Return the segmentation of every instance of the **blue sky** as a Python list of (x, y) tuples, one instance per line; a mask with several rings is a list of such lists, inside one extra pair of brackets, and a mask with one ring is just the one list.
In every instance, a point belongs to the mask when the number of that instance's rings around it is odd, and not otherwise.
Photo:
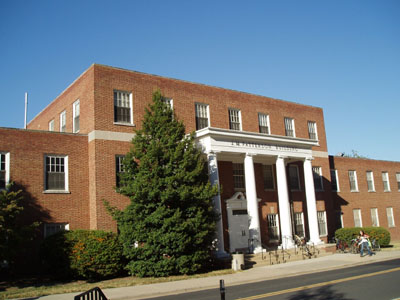
[(50, 1), (0, 0), (0, 127), (22, 128), (24, 123), (24, 93), (29, 92), (29, 105), (28, 120), (30, 120), (93, 63), (97, 63), (247, 92), (324, 108), (329, 154), (341, 152), (351, 153), (352, 149), (369, 158), (400, 161), (400, 120), (400, 0), (358, 1), (156, 1), (54, 0)]

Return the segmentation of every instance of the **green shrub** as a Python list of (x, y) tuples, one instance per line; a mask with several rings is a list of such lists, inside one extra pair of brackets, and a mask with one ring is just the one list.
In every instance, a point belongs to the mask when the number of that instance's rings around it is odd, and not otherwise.
[(116, 276), (123, 270), (122, 253), (122, 248), (119, 242), (116, 234), (110, 232), (83, 230), (78, 230), (74, 231), (63, 231), (49, 237), (44, 241), (42, 249), (42, 256), (45, 270), (51, 274), (59, 278), (83, 278), (91, 280), (100, 279)]
[(363, 231), (370, 236), (370, 240), (376, 239), (379, 243), (380, 245), (384, 247), (389, 245), (391, 237), (390, 236), (390, 232), (386, 229), (382, 227), (352, 227), (350, 228), (341, 228), (337, 230), (336, 229), (335, 235), (336, 239), (342, 240), (348, 243), (349, 244), (353, 238), (356, 238), (359, 234), (360, 230), (364, 230)]

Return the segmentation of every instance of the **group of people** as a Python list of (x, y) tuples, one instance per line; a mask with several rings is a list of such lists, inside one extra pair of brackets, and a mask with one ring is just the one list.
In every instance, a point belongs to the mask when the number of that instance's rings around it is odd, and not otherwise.
[(366, 234), (362, 229), (358, 238), (358, 244), (360, 248), (360, 257), (364, 257), (363, 256), (365, 248), (368, 252), (368, 255), (371, 256), (374, 254), (371, 249), (371, 245), (369, 240), (369, 236), (370, 235)]

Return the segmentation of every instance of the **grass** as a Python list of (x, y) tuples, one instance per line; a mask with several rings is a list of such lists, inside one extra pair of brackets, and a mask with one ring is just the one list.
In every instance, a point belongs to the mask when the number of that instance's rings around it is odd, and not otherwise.
[(168, 277), (154, 278), (125, 277), (95, 282), (79, 281), (55, 282), (48, 279), (39, 279), (35, 278), (18, 280), (14, 281), (0, 282), (0, 299), (24, 298), (45, 296), (55, 294), (81, 292), (86, 291), (96, 286), (102, 289), (132, 286), (174, 281), (196, 278), (230, 274), (234, 272), (230, 269), (225, 269), (201, 274), (191, 275), (172, 276)]

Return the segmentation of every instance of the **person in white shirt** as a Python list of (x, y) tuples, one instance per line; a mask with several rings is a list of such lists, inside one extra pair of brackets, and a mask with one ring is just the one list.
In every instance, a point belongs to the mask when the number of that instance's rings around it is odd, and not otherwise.
[(363, 253), (365, 248), (367, 249), (369, 257), (370, 256), (374, 255), (373, 254), (369, 245), (369, 235), (364, 233), (363, 229), (362, 231), (361, 229), (359, 239), (360, 253), (360, 257), (363, 257)]

